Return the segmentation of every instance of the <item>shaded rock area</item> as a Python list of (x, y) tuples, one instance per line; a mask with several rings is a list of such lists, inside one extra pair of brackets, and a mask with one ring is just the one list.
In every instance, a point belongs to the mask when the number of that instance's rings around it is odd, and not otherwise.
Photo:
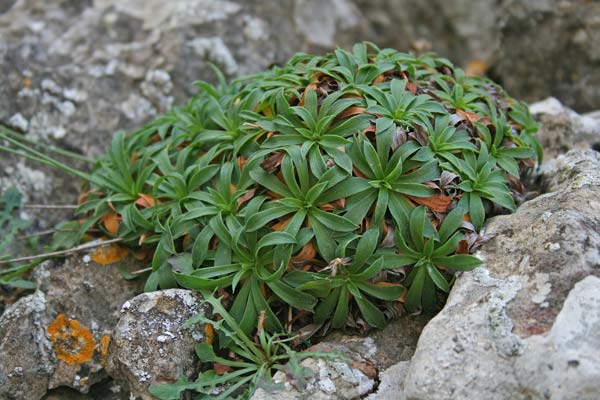
[(555, 98), (550, 97), (542, 101), (531, 104), (530, 111), (535, 119), (540, 122), (540, 129), (537, 136), (544, 150), (545, 158), (549, 159), (566, 152), (571, 149), (600, 149), (600, 113), (579, 114), (562, 104)]
[[(101, 265), (77, 254), (62, 261), (48, 261), (37, 267), (35, 277), (38, 288), (34, 294), (25, 297), (8, 307), (0, 318), (0, 399), (39, 399), (50, 389), (62, 386), (86, 393), (91, 386), (107, 377), (103, 365), (106, 361), (108, 340), (118, 320), (121, 305), (141, 291), (141, 281), (125, 281), (115, 265)], [(120, 264), (128, 270), (139, 269), (139, 265), (132, 261), (125, 261)]]
[(581, 112), (600, 108), (600, 4), (596, 1), (567, 0), (563, 1), (539, 0), (434, 0), (425, 2), (414, 0), (354, 0), (364, 19), (369, 23), (366, 37), (381, 45), (401, 49), (432, 50), (466, 67), (474, 72), (487, 72), (514, 96), (532, 101), (551, 95), (556, 97), (569, 106)]
[(204, 324), (196, 324), (188, 328), (181, 327), (188, 319), (199, 314), (210, 314), (211, 310), (199, 294), (183, 289), (169, 289), (155, 292), (144, 293), (126, 302), (122, 307), (121, 316), (112, 336), (109, 351), (107, 371), (113, 377), (130, 393), (132, 398), (147, 400), (155, 398), (148, 392), (149, 385), (172, 382), (183, 376), (191, 379), (198, 373), (199, 361), (194, 352), (195, 344), (205, 340)]
[(349, 349), (368, 358), (369, 362), (378, 370), (383, 370), (399, 362), (410, 360), (414, 353), (421, 332), (433, 315), (422, 314), (420, 315), (405, 315), (396, 320), (390, 322), (385, 330), (376, 330), (370, 331), (366, 337), (345, 334), (342, 332), (333, 332), (324, 338), (325, 343), (342, 343)]

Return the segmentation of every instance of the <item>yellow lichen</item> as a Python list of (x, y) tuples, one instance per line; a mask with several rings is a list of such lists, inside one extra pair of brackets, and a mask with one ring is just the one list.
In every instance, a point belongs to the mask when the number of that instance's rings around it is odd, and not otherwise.
[(91, 255), (92, 260), (100, 264), (104, 265), (113, 263), (121, 261), (127, 256), (128, 252), (127, 248), (120, 246), (115, 243), (109, 245), (100, 247), (95, 250)]
[(207, 344), (212, 345), (214, 341), (214, 335), (215, 337), (214, 328), (212, 324), (207, 324), (204, 326), (204, 330)]
[(84, 327), (76, 320), (71, 320), (63, 314), (59, 314), (54, 322), (49, 325), (47, 329), (49, 335), (57, 358), (65, 362), (70, 365), (82, 364), (91, 360), (95, 349), (95, 342), (92, 334), (90, 330)]
[(110, 342), (111, 339), (109, 335), (105, 335), (101, 337), (97, 347), (98, 352), (100, 355), (100, 360), (102, 365), (105, 366), (107, 363), (108, 353)]

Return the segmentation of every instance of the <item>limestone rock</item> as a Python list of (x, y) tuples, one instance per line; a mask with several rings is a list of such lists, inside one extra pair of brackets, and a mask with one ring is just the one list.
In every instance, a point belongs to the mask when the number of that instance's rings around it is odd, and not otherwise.
[(44, 294), (40, 291), (21, 299), (6, 309), (0, 317), (0, 367), (0, 398), (4, 400), (39, 399), (46, 393), (50, 377), (54, 371), (51, 342), (46, 338), (46, 328), (50, 322), (47, 314), (47, 302)]
[(107, 370), (133, 397), (145, 400), (154, 398), (148, 391), (149, 385), (172, 382), (183, 376), (193, 378), (198, 371), (198, 360), (194, 352), (194, 345), (204, 339), (204, 325), (197, 324), (189, 328), (181, 327), (190, 317), (203, 313), (210, 313), (210, 306), (204, 302), (199, 294), (184, 289), (169, 289), (155, 292), (144, 293), (126, 302), (122, 307), (120, 320), (116, 326), (111, 340)]

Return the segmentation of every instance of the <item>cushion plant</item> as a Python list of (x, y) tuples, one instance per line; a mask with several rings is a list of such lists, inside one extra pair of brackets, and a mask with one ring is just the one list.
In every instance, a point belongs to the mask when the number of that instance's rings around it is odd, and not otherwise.
[[(436, 309), (441, 293), (448, 291), (454, 271), (470, 270), (481, 262), (469, 254), (486, 218), (495, 213), (514, 210), (518, 191), (524, 190), (519, 177), (540, 161), (541, 151), (534, 137), (536, 127), (525, 104), (512, 99), (497, 85), (482, 77), (469, 77), (445, 59), (430, 55), (414, 56), (364, 43), (355, 45), (352, 52), (341, 50), (322, 56), (298, 54), (284, 66), (228, 83), (218, 71), (219, 85), (197, 82), (198, 92), (185, 106), (178, 107), (133, 134), (116, 133), (108, 152), (90, 173), (74, 172), (89, 184), (78, 211), (82, 219), (81, 234), (95, 227), (109, 237), (119, 237), (130, 247), (148, 249), (153, 256), (145, 290), (180, 286), (201, 291), (217, 291), (227, 299), (229, 312), (244, 333), (254, 331), (258, 315), (264, 315), (264, 328), (271, 332), (293, 331), (313, 323), (324, 327), (367, 326), (384, 327), (388, 309)], [(63, 168), (67, 167), (20, 144), (13, 137), (1, 136), (40, 161)]]

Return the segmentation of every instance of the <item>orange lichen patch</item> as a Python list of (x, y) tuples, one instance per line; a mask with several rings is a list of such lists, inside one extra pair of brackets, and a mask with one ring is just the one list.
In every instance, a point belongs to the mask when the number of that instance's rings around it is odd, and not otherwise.
[(119, 245), (114, 243), (108, 245), (97, 248), (91, 255), (92, 260), (100, 264), (105, 265), (121, 261), (128, 255), (128, 249)]
[(448, 210), (448, 208), (452, 202), (451, 198), (447, 196), (439, 194), (437, 194), (430, 197), (425, 198), (412, 196), (408, 195), (407, 196), (416, 203), (427, 207), (433, 211), (444, 212)]
[(214, 328), (212, 324), (206, 324), (204, 327), (205, 339), (206, 337), (205, 342), (211, 346), (214, 342), (215, 335)]
[(82, 327), (77, 320), (70, 320), (63, 314), (59, 314), (54, 322), (49, 325), (47, 329), (53, 348), (58, 359), (65, 362), (70, 365), (82, 364), (91, 360), (95, 349), (95, 342), (92, 334), (89, 329)]
[(32, 80), (28, 78), (24, 78), (22, 82), (24, 88), (29, 89), (33, 86)]
[(485, 61), (481, 59), (473, 59), (466, 64), (465, 71), (466, 76), (480, 76), (485, 74), (489, 68), (489, 64)]
[(134, 204), (138, 205), (143, 208), (150, 208), (155, 206), (156, 202), (154, 198), (150, 195), (142, 193), (140, 193), (138, 198), (135, 202)]
[(97, 346), (97, 350), (100, 355), (100, 360), (102, 365), (104, 366), (107, 364), (108, 354), (109, 347), (111, 339), (109, 335), (105, 335), (101, 337), (99, 342)]
[(121, 218), (115, 211), (110, 211), (104, 215), (101, 219), (101, 221), (108, 232), (117, 236)]

